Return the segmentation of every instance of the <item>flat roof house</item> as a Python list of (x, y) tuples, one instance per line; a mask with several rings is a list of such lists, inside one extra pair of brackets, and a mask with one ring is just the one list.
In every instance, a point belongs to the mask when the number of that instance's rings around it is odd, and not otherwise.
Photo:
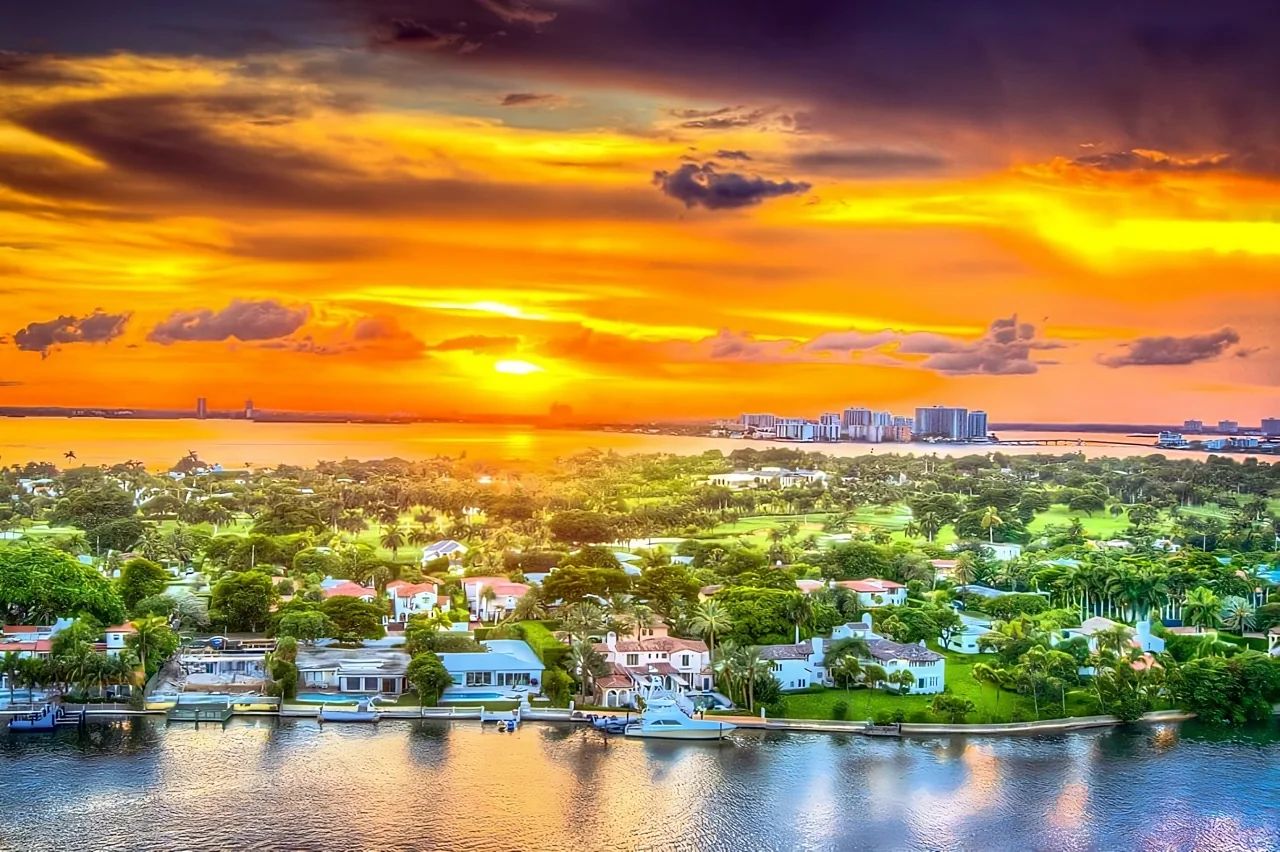
[(531, 693), (537, 694), (541, 692), (541, 687), (544, 665), (526, 642), (518, 640), (488, 640), (480, 643), (488, 650), (481, 652), (444, 652), (438, 654), (444, 666), (453, 678), (457, 692), (498, 688), (528, 687)]
[(296, 660), (299, 676), (299, 687), (311, 690), (335, 690), (341, 693), (399, 695), (406, 690), (406, 673), (410, 658), (405, 652), (383, 648), (349, 648), (345, 649), (307, 648), (299, 647)]
[(423, 565), (442, 558), (448, 559), (453, 564), (461, 561), (468, 551), (467, 545), (452, 539), (447, 539), (434, 542), (424, 548), (421, 559)]

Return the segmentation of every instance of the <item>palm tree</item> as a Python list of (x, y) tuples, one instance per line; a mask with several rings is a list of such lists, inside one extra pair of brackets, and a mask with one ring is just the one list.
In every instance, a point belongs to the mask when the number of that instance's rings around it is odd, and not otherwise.
[(888, 675), (882, 666), (874, 663), (867, 663), (863, 668), (863, 678), (868, 688), (867, 708), (868, 718), (871, 714), (872, 693), (880, 684), (887, 681)]
[(967, 585), (973, 581), (976, 565), (976, 556), (972, 551), (966, 550), (957, 555), (956, 562), (953, 572), (954, 579), (961, 585)]
[(801, 640), (801, 633), (802, 627), (807, 627), (812, 623), (815, 613), (814, 605), (812, 599), (806, 594), (798, 593), (788, 609), (789, 614), (795, 624), (795, 644), (799, 644)]
[(1221, 620), (1223, 626), (1242, 635), (1245, 631), (1253, 628), (1256, 622), (1254, 605), (1244, 597), (1232, 595), (1222, 599)]
[(393, 523), (385, 524), (382, 529), (379, 541), (382, 546), (390, 550), (392, 554), (392, 562), (396, 561), (398, 551), (406, 542), (406, 533), (402, 525), (398, 521)]
[(636, 602), (631, 604), (631, 614), (636, 626), (636, 636), (638, 641), (642, 636), (644, 631), (650, 628), (654, 613), (651, 607), (644, 603)]
[(998, 709), (1001, 691), (1006, 679), (1003, 672), (986, 663), (976, 663), (971, 670), (972, 676), (981, 683), (991, 684), (994, 688), (995, 696), (995, 703), (993, 714), (988, 718), (994, 718), (994, 714), (998, 713)]
[(565, 630), (577, 641), (584, 641), (592, 634), (603, 630), (607, 622), (607, 617), (603, 608), (596, 604), (583, 602), (569, 605), (562, 612), (562, 618)]
[(602, 676), (610, 670), (610, 666), (586, 639), (579, 639), (571, 645), (568, 661), (570, 671), (577, 677), (580, 689), (579, 696), (584, 699), (594, 692), (594, 682), (595, 678)]
[(902, 669), (895, 675), (891, 675), (889, 679), (898, 686), (898, 690), (900, 694), (907, 694), (916, 681), (914, 674), (909, 669)]
[(1219, 622), (1222, 603), (1216, 594), (1207, 587), (1200, 586), (1192, 589), (1185, 596), (1182, 609), (1183, 622), (1196, 627), (1201, 631), (1206, 627), (1211, 628), (1216, 626)]
[(697, 607), (690, 622), (690, 627), (694, 632), (707, 638), (709, 646), (709, 658), (714, 662), (715, 654), (715, 640), (717, 635), (722, 635), (733, 627), (733, 620), (727, 611), (712, 598)]
[(993, 506), (987, 506), (984, 511), (980, 524), (982, 529), (988, 532), (990, 543), (994, 543), (994, 533), (997, 528), (1003, 527), (1005, 522), (999, 517), (998, 510)]
[(147, 660), (149, 655), (156, 652), (161, 642), (162, 631), (168, 631), (168, 625), (163, 617), (149, 617), (136, 620), (132, 622), (135, 632), (132, 637), (132, 646), (139, 659), (144, 679), (147, 677)]
[(834, 679), (838, 681), (843, 680), (847, 693), (851, 684), (863, 675), (863, 667), (853, 655), (847, 655), (840, 658), (830, 670)]

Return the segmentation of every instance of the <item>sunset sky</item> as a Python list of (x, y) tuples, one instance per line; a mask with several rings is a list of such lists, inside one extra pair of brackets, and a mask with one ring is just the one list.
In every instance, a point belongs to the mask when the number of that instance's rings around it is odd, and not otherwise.
[(1280, 415), (1280, 18), (1269, 3), (750, 2), (746, 0), (321, 0), (103, 3), (83, 1), (17, 4), (0, 29), (0, 405), (100, 405), (236, 407), (249, 396), (262, 408), (454, 414), (472, 412), (544, 413), (557, 402), (590, 419), (732, 416), (746, 409), (807, 416), (853, 403), (900, 410), (937, 402), (987, 408), (993, 420), (1244, 421)]

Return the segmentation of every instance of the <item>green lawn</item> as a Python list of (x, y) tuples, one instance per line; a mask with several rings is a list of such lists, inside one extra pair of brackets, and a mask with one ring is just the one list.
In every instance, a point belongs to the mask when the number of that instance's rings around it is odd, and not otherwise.
[(1126, 515), (1114, 516), (1105, 511), (1095, 512), (1092, 518), (1081, 512), (1070, 510), (1064, 505), (1055, 504), (1049, 510), (1039, 513), (1027, 526), (1028, 531), (1034, 534), (1042, 533), (1048, 525), (1064, 527), (1069, 526), (1073, 518), (1079, 518), (1084, 528), (1086, 537), (1100, 539), (1109, 539), (1118, 537), (1130, 524)]
[[(945, 722), (929, 710), (933, 695), (896, 695), (880, 690), (831, 688), (820, 692), (790, 694), (785, 697), (786, 717), (805, 719), (833, 719), (832, 707), (842, 700), (849, 705), (848, 719), (855, 720), (872, 718), (881, 713), (892, 713), (900, 708), (906, 715), (907, 721), (928, 722)], [(975, 663), (992, 660), (989, 655), (965, 655), (952, 652), (942, 652), (946, 657), (946, 686), (949, 693), (972, 700), (977, 708), (964, 720), (969, 723), (1028, 721), (1036, 719), (1034, 702), (1031, 697), (1000, 689), (997, 708), (997, 690), (973, 679), (971, 672)], [(1092, 694), (1080, 686), (1067, 692), (1067, 716), (1096, 715), (1098, 708)], [(1055, 700), (1041, 706), (1040, 718), (1046, 719), (1063, 717), (1062, 704)]]

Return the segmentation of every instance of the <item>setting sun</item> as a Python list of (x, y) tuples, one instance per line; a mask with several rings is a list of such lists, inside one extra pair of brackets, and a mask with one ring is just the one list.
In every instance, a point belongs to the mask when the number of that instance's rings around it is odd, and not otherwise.
[(524, 360), (500, 360), (494, 364), (494, 370), (500, 373), (522, 376), (544, 371), (542, 367)]

